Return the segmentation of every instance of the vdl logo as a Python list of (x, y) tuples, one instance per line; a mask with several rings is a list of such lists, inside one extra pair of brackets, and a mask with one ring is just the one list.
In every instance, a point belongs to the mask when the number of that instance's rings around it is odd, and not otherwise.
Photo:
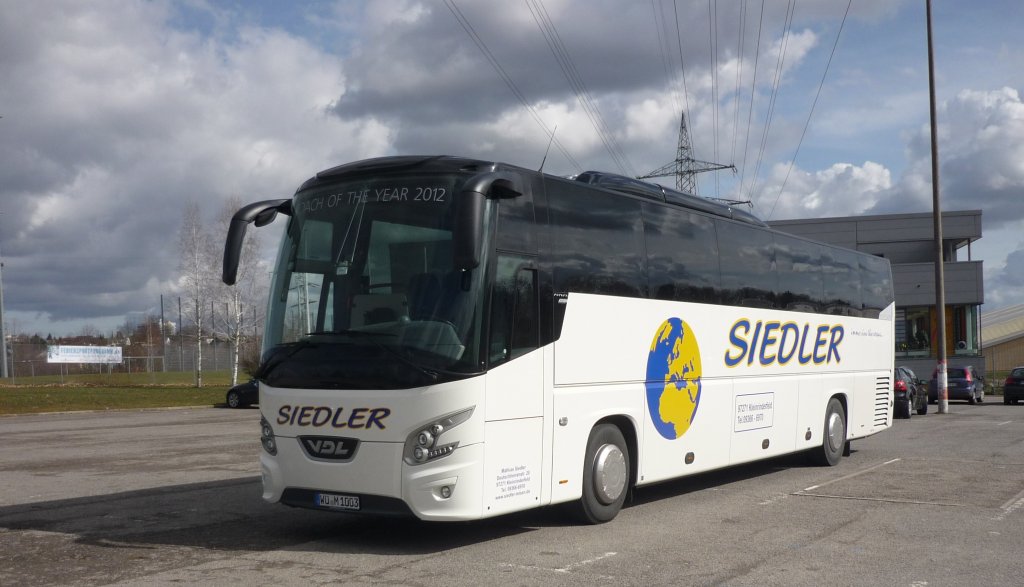
[(652, 342), (647, 363), (646, 389), (648, 406), (653, 424), (661, 436), (671, 440), (679, 438), (687, 431), (694, 419), (700, 401), (702, 372), (699, 346), (693, 331), (687, 323), (678, 317), (666, 319), (659, 327)]
[(313, 459), (345, 462), (349, 461), (354, 457), (358, 443), (358, 439), (321, 436), (300, 436), (299, 440), (308, 455)]

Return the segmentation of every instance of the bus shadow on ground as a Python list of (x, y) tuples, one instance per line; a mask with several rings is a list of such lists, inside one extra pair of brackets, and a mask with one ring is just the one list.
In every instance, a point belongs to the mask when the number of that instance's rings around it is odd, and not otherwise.
[(0, 507), (0, 529), (13, 532), (71, 536), (76, 544), (137, 551), (172, 546), (228, 551), (263, 551), (287, 549), (377, 554), (430, 554), (533, 530), (509, 516), (483, 522), (429, 523), (413, 518), (351, 515), (301, 509), (266, 503), (260, 497), (261, 486), (258, 476), (239, 479), (180, 485), (102, 495)]
[[(243, 551), (257, 552), (284, 549), (360, 554), (430, 554), (545, 528), (580, 525), (571, 512), (573, 504), (558, 505), (472, 522), (425, 522), (409, 517), (364, 516), (308, 510), (267, 503), (260, 498), (261, 486), (258, 476), (171, 486), (102, 495), (0, 507), (0, 528), (13, 532), (33, 532), (70, 536), (77, 545), (130, 550), (158, 550), (163, 546), (190, 547), (215, 551)], [(626, 508), (655, 502), (774, 473), (780, 469), (808, 466), (805, 455), (796, 454), (721, 470), (702, 473), (635, 490)]]
[[(626, 505), (637, 506), (685, 495), (691, 493), (724, 486), (737, 482), (744, 481), (772, 474), (785, 469), (815, 468), (819, 466), (812, 463), (807, 453), (801, 452), (775, 457), (761, 461), (751, 462), (677, 478), (643, 487), (634, 490), (632, 498)], [(851, 448), (851, 455), (857, 453), (857, 449)]]

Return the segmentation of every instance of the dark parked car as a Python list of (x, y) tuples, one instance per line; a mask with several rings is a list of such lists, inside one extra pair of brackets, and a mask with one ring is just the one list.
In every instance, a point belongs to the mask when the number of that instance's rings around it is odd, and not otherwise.
[(924, 381), (916, 377), (913, 371), (906, 367), (898, 366), (894, 371), (894, 418), (910, 418), (914, 410), (920, 415), (928, 414), (928, 398), (924, 391)]
[(1016, 404), (1019, 400), (1024, 399), (1024, 367), (1016, 367), (1010, 373), (1005, 380), (1003, 390), (1003, 398), (1004, 404)]
[[(971, 366), (947, 367), (948, 393), (948, 400), (966, 400), (971, 404), (983, 402), (984, 394), (984, 388), (982, 379), (977, 373), (976, 369)], [(930, 403), (936, 403), (938, 398), (937, 383), (937, 373), (933, 372), (929, 385), (928, 396)]]
[(250, 406), (258, 402), (258, 382), (254, 379), (247, 382), (238, 384), (229, 389), (226, 396), (226, 402), (229, 408), (241, 408)]

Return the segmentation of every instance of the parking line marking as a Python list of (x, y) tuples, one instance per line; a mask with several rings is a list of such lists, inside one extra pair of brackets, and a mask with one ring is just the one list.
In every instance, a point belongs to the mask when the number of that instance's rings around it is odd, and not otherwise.
[(1013, 421), (1007, 421), (997, 424), (997, 426), (1001, 426), (1013, 423)]
[(846, 480), (902, 460), (901, 458), (896, 458), (891, 460), (887, 461), (860, 471), (843, 476), (820, 484), (811, 486), (796, 493), (812, 491), (840, 481)]
[(534, 565), (525, 565), (513, 563), (502, 563), (500, 566), (508, 568), (516, 568), (528, 570), (535, 570), (551, 572), (563, 574), (569, 573), (576, 569), (599, 561), (613, 556), (617, 555), (617, 552), (608, 552), (589, 559), (568, 564), (562, 567), (553, 568)]
[(1024, 509), (1024, 490), (1000, 508), (1001, 509), (1001, 513), (991, 519), (994, 521), (1001, 522), (1007, 518), (1011, 514), (1015, 511), (1020, 509)]
[(1000, 509), (1005, 510), (1018, 503), (1024, 500), (1024, 490), (1023, 490), (1017, 494), (1001, 506)]
[(818, 498), (876, 502), (905, 504), (918, 505), (929, 505), (945, 507), (964, 507), (964, 504), (944, 502), (909, 500), (890, 498), (878, 498), (858, 496), (846, 496), (815, 493), (809, 493), (797, 492), (792, 495), (796, 496), (811, 497)]

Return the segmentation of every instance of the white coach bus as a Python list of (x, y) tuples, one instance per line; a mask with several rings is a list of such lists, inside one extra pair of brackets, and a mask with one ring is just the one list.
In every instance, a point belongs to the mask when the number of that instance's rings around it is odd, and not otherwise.
[(570, 180), (504, 164), (452, 157), (388, 157), (347, 164), (318, 173), (299, 188), (293, 198), (252, 203), (235, 214), (225, 248), (223, 281), (233, 284), (247, 224), (266, 225), (279, 213), (290, 217), (273, 275), (260, 372), (263, 498), (270, 502), (340, 512), (412, 514), (427, 521), (479, 519), (550, 504), (574, 502), (584, 522), (603, 523), (616, 516), (632, 487), (804, 450), (822, 464), (835, 465), (851, 442), (891, 426), (894, 307), (888, 260), (776, 232), (748, 213), (654, 185), (591, 171)]

